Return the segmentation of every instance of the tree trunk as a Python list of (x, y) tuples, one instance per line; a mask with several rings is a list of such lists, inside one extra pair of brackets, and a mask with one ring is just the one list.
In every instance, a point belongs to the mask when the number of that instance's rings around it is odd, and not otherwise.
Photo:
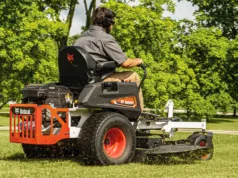
[(187, 111), (187, 115), (188, 121), (190, 121), (191, 113), (191, 112), (188, 108)]
[(72, 25), (72, 21), (74, 16), (75, 9), (77, 2), (77, 0), (71, 0), (70, 6), (67, 18), (67, 21), (66, 21), (68, 25), (68, 32), (67, 36), (69, 36), (70, 30)]
[(206, 115), (206, 122), (209, 122), (209, 117), (210, 116)]
[(91, 18), (92, 14), (96, 7), (96, 0), (92, 0), (89, 7), (88, 8), (87, 2), (88, 1), (84, 0), (84, 4), (86, 13), (86, 20), (85, 29), (87, 30), (90, 26), (92, 22), (92, 19)]
[(4, 103), (0, 103), (0, 109), (8, 103), (6, 102), (2, 102)]
[(236, 117), (236, 107), (233, 111), (233, 117)]
[(58, 50), (60, 50), (64, 47), (67, 46), (68, 37), (70, 33), (71, 25), (72, 27), (72, 22), (74, 15), (75, 9), (77, 2), (77, 0), (71, 0), (69, 7), (69, 11), (68, 13), (66, 22), (68, 27), (67, 28), (67, 34), (64, 35), (66, 36), (61, 36), (60, 38), (56, 39), (58, 47)]

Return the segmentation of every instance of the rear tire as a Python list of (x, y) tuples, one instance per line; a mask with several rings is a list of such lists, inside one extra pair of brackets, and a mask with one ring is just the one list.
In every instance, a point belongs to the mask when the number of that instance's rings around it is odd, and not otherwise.
[(104, 113), (98, 113), (93, 116), (87, 120), (85, 124), (84, 124), (80, 133), (79, 140), (80, 154), (85, 164), (93, 165), (97, 164), (106, 165), (114, 165), (126, 163), (130, 162), (133, 158), (135, 153), (136, 143), (136, 139), (135, 132), (129, 120), (124, 116), (120, 114), (111, 112), (106, 112)]

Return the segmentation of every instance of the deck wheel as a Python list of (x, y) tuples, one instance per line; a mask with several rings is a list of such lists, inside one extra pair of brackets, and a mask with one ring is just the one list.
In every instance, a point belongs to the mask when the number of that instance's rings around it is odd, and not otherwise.
[[(202, 134), (194, 134), (190, 136), (189, 135), (188, 140), (190, 140), (190, 143), (194, 145), (201, 146), (201, 147), (206, 146), (208, 145), (207, 140), (207, 136)], [(210, 144), (210, 148), (206, 153), (198, 155), (196, 155), (196, 158), (202, 160), (208, 160), (212, 159), (214, 150), (213, 143), (208, 143)]]

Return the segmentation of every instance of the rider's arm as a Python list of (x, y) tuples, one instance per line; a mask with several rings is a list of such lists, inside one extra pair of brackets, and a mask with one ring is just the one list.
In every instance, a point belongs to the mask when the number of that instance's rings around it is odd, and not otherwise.
[(127, 57), (123, 51), (122, 50), (120, 46), (112, 36), (108, 36), (110, 37), (110, 40), (106, 41), (104, 41), (103, 50), (108, 58), (117, 63), (117, 66), (120, 66), (124, 68), (131, 68), (137, 66), (142, 63), (142, 60), (139, 58), (132, 59)]
[(125, 68), (131, 68), (139, 65), (143, 63), (142, 59), (138, 58), (133, 59), (129, 58), (128, 59), (120, 65), (122, 66), (120, 67)]

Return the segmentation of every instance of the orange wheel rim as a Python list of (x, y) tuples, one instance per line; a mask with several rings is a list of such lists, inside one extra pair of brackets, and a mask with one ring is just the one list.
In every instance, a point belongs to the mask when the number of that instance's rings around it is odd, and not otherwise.
[(124, 152), (126, 147), (126, 138), (124, 134), (121, 129), (117, 128), (112, 128), (106, 132), (104, 139), (104, 150), (107, 155), (108, 156), (112, 158), (117, 158), (121, 156)]
[(208, 159), (210, 154), (205, 154), (207, 155), (204, 155), (200, 158), (203, 160), (204, 160)]

